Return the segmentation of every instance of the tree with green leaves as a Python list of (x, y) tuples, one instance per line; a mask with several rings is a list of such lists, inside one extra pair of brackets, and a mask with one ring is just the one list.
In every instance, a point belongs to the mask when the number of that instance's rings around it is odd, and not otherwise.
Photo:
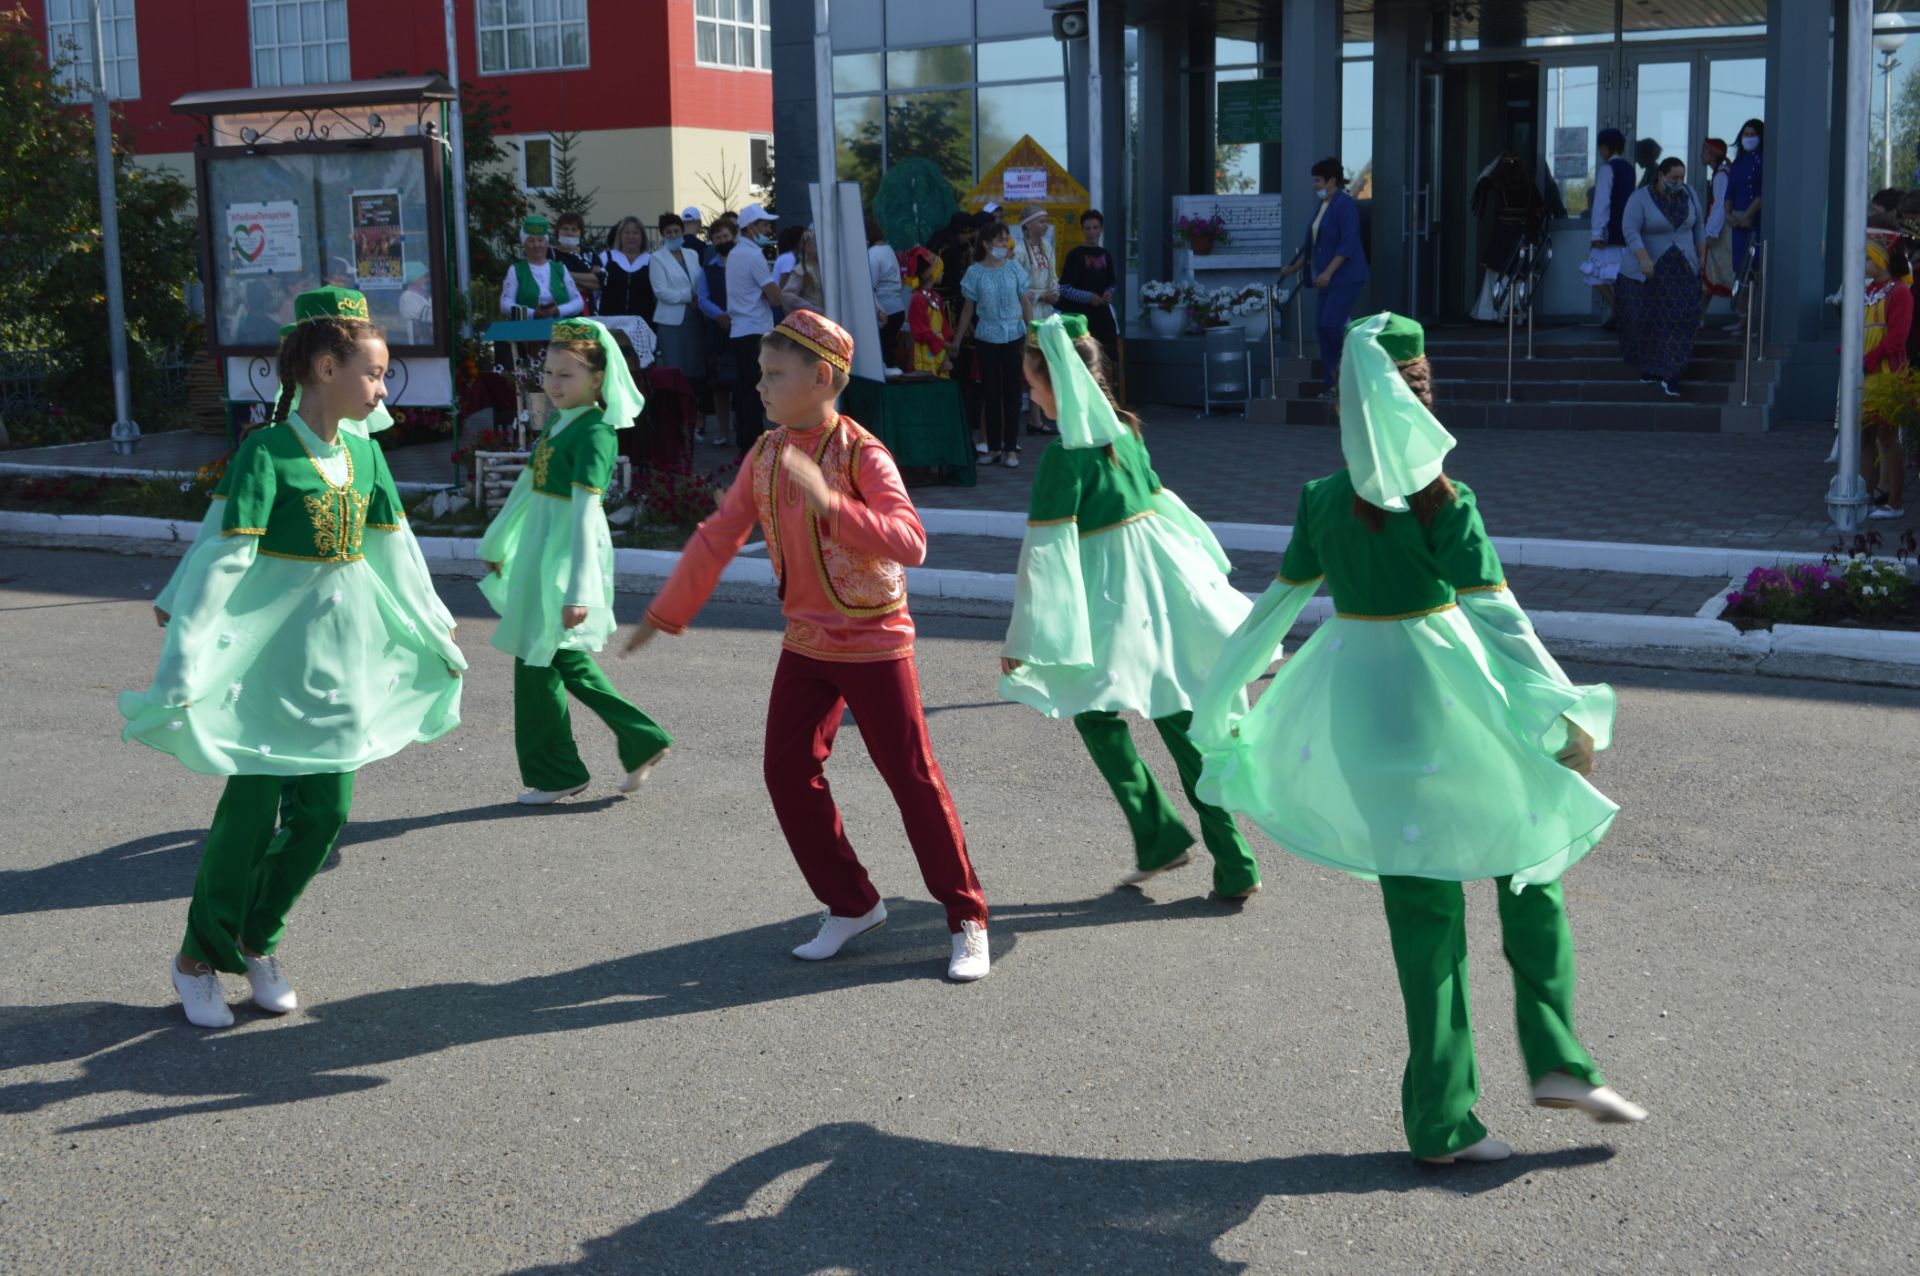
[(552, 153), (553, 187), (539, 198), (554, 218), (569, 213), (579, 214), (583, 221), (591, 221), (591, 208), (598, 189), (582, 192), (578, 185), (578, 163), (573, 152), (580, 135), (576, 132), (559, 132), (552, 135)]

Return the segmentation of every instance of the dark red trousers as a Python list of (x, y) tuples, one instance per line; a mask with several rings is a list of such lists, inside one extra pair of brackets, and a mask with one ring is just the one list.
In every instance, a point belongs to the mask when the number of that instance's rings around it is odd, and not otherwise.
[(932, 751), (913, 658), (865, 662), (828, 662), (783, 650), (773, 681), (765, 738), (764, 775), (774, 810), (797, 863), (817, 899), (835, 916), (860, 917), (880, 900), (848, 838), (824, 772), (846, 707), (850, 708), (873, 761), (894, 796), (928, 891), (945, 908), (950, 931), (958, 932), (966, 920), (986, 925), (989, 909), (968, 857), (960, 821)]

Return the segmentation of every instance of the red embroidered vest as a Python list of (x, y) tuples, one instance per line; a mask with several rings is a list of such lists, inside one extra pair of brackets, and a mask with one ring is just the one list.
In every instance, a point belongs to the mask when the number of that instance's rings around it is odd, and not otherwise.
[[(819, 517), (809, 508), (806, 514), (810, 553), (828, 597), (841, 614), (858, 618), (885, 615), (906, 606), (905, 568), (896, 561), (840, 545), (821, 529)], [(775, 497), (783, 472), (788, 430), (782, 426), (762, 436), (756, 447), (752, 486), (759, 521), (766, 534), (770, 558), (784, 598), (786, 561)], [(846, 500), (860, 500), (857, 471), (860, 449), (869, 444), (879, 445), (870, 433), (848, 418), (838, 417), (811, 452), (829, 487)]]

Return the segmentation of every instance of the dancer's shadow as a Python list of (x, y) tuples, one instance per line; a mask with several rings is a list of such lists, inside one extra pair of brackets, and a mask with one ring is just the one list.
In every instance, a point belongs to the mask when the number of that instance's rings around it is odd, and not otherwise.
[(881, 1132), (860, 1122), (824, 1125), (726, 1168), (684, 1201), (585, 1244), (576, 1263), (527, 1269), (518, 1276), (637, 1272), (752, 1272), (759, 1276), (798, 1276), (826, 1270), (858, 1272), (1050, 1272), (1092, 1270), (1115, 1276), (1243, 1272), (1248, 1265), (1218, 1257), (1214, 1242), (1246, 1222), (1267, 1197), (1438, 1191), (1469, 1195), (1495, 1190), (1527, 1174), (1596, 1165), (1614, 1154), (1601, 1145), (1516, 1157), (1487, 1166), (1420, 1167), (1403, 1152), (1301, 1155), (1252, 1161), (1123, 1160), (1032, 1154), (946, 1144)]
[[(143, 836), (79, 857), (24, 870), (0, 870), (0, 916), (38, 912), (181, 900), (190, 896), (207, 831), (203, 828)], [(505, 803), (393, 819), (350, 822), (321, 871), (329, 871), (340, 863), (342, 850), (401, 837), (408, 833), (449, 824), (471, 824), (507, 820), (542, 819), (562, 820), (604, 811), (621, 799), (609, 797), (537, 807)]]
[[(314, 1005), (285, 1026), (262, 1026), (250, 1008), (235, 1007), (241, 1026), (218, 1034), (188, 1027), (177, 1006), (138, 1007), (95, 1002), (43, 1007), (0, 1007), (0, 1071), (77, 1060), (80, 1074), (67, 1080), (0, 1085), (0, 1112), (19, 1113), (95, 1094), (124, 1092), (173, 1102), (96, 1120), (77, 1129), (143, 1124), (181, 1114), (274, 1105), (380, 1086), (385, 1078), (345, 1074), (465, 1045), (530, 1035), (586, 1029), (830, 993), (847, 987), (939, 978), (949, 944), (943, 911), (929, 902), (889, 901), (890, 922), (826, 964), (795, 961), (785, 950), (811, 936), (813, 918), (802, 918), (499, 984), (460, 982), (391, 989)], [(1018, 938), (1010, 929), (995, 935), (997, 956), (1011, 956)], [(218, 1041), (217, 1061), (207, 1047)]]
[[(250, 1009), (239, 1008), (240, 1026), (219, 1034), (188, 1027), (176, 1006), (138, 1007), (99, 1002), (33, 1007), (0, 1007), (0, 1071), (78, 1061), (80, 1073), (66, 1080), (0, 1085), (0, 1112), (25, 1112), (95, 1094), (125, 1092), (174, 1102), (95, 1120), (81, 1129), (144, 1124), (182, 1114), (275, 1105), (380, 1086), (385, 1078), (344, 1074), (464, 1045), (734, 1008), (906, 980), (937, 980), (948, 941), (943, 910), (925, 901), (889, 901), (889, 922), (828, 963), (802, 963), (785, 950), (809, 937), (814, 921), (807, 917), (599, 962), (577, 969), (494, 984), (460, 982), (391, 989), (313, 1005), (287, 1026), (261, 1026)], [(1230, 911), (1202, 898), (1158, 905), (1137, 892), (1125, 891), (1060, 904), (1016, 905), (996, 909), (992, 932), (997, 965), (1013, 963), (1022, 933), (1181, 918), (1228, 918)], [(209, 1040), (220, 1042), (217, 1067), (206, 1050)]]

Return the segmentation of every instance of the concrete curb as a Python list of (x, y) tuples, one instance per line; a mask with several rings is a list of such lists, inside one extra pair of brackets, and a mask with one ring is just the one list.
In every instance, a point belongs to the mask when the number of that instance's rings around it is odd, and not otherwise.
[[(1520, 537), (1493, 537), (1494, 544), (1506, 566), (1526, 565), (1565, 570), (1594, 570), (1653, 575), (1738, 577), (1755, 567), (1821, 562), (1824, 556), (1818, 553), (1755, 549), (1671, 546), (1625, 542), (1602, 542)], [(1025, 535), (1025, 515), (1016, 512), (923, 508), (918, 513), (929, 534), (975, 535), (1017, 540)], [(1291, 539), (1292, 526), (1217, 521), (1209, 524), (1223, 547), (1230, 551), (1283, 553)]]
[[(0, 461), (0, 476), (43, 477), (78, 476), (120, 478), (138, 478), (154, 480), (189, 481), (197, 477), (196, 471), (134, 469), (77, 465), (41, 465)], [(420, 495), (450, 489), (454, 484), (396, 480), (396, 489), (407, 495)]]
[[(1749, 668), (1772, 657), (1817, 658), (1905, 669), (1920, 668), (1920, 633), (1786, 625), (1744, 632), (1709, 615), (1706, 607), (1699, 616), (1675, 617), (1553, 611), (1529, 612), (1539, 636), (1557, 646), (1601, 651), (1684, 652), (1715, 655)], [(111, 515), (66, 515), (0, 510), (0, 537), (13, 544), (73, 546), (181, 553), (193, 541), (198, 523)], [(1002, 615), (1015, 597), (1013, 575), (923, 567), (908, 570), (908, 586), (917, 603), (944, 602), (938, 610)], [(471, 578), (483, 574), (476, 538), (420, 537), (423, 554), (438, 575)], [(668, 575), (681, 557), (676, 550), (618, 549), (614, 564), (623, 590), (642, 589)], [(722, 575), (722, 583), (764, 598), (775, 583), (771, 564), (763, 558), (735, 558)], [(1312, 599), (1300, 619), (1301, 628), (1312, 629), (1332, 615), (1331, 601), (1323, 595)]]

